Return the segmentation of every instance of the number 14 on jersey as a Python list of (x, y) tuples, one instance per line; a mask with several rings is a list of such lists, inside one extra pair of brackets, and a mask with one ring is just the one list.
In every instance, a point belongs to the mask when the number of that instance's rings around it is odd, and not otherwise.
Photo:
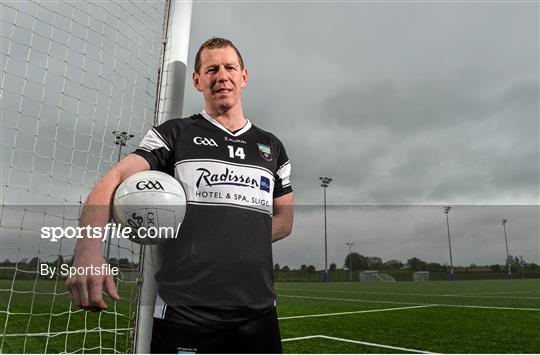
[(245, 155), (243, 147), (238, 147), (237, 146), (236, 151), (233, 146), (229, 145), (227, 146), (229, 153), (229, 157), (232, 158), (238, 157), (241, 159), (245, 159)]

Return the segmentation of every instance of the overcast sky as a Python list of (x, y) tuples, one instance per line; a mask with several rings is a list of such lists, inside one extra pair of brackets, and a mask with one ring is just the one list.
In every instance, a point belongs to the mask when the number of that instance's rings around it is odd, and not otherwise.
[[(250, 77), (243, 99), (246, 114), (255, 124), (276, 134), (284, 143), (293, 165), (293, 184), (297, 205), (295, 226), (292, 236), (274, 245), (275, 262), (292, 266), (312, 264), (319, 268), (324, 266), (322, 190), (318, 182), (318, 176), (331, 176), (334, 181), (327, 190), (328, 212), (328, 239), (329, 261), (341, 266), (347, 253), (346, 242), (355, 242), (354, 250), (361, 254), (405, 261), (414, 255), (430, 261), (449, 262), (446, 223), (441, 205), (454, 205), (450, 218), (455, 265), (503, 263), (505, 258), (504, 236), (500, 218), (508, 217), (510, 254), (522, 255), (530, 262), (539, 262), (539, 65), (538, 2), (369, 2), (221, 3), (209, 2), (194, 4), (188, 66), (192, 68), (194, 55), (202, 42), (212, 36), (224, 36), (236, 43), (243, 55)], [(200, 111), (203, 100), (187, 80), (184, 114)], [(380, 205), (402, 205), (397, 209)]]
[[(201, 43), (213, 35), (231, 39), (242, 52), (249, 74), (249, 84), (243, 95), (244, 113), (254, 124), (277, 135), (283, 141), (293, 165), (293, 184), (297, 206), (293, 235), (273, 245), (275, 262), (293, 267), (312, 264), (321, 269), (324, 265), (322, 190), (317, 177), (328, 176), (335, 180), (327, 190), (329, 261), (341, 266), (347, 253), (346, 242), (355, 242), (353, 249), (361, 254), (405, 261), (414, 255), (428, 261), (448, 262), (448, 242), (442, 205), (454, 206), (449, 216), (455, 265), (504, 263), (505, 249), (501, 219), (507, 217), (510, 254), (524, 256), (527, 261), (540, 263), (539, 220), (539, 4), (535, 2), (210, 2), (194, 2), (187, 72), (192, 72), (194, 55)], [(33, 147), (45, 157), (42, 175), (39, 159), (22, 155), (16, 164), (22, 169), (10, 170), (8, 184), (21, 188), (7, 191), (2, 201), (29, 188), (33, 194), (46, 188), (61, 201), (77, 201), (97, 173), (103, 174), (118, 153), (108, 132), (127, 123), (137, 138), (148, 129), (146, 113), (152, 108), (153, 81), (143, 79), (155, 71), (138, 60), (126, 66), (115, 54), (114, 72), (102, 72), (106, 82), (96, 80), (96, 92), (83, 92), (76, 83), (43, 82), (49, 93), (63, 90), (110, 112), (85, 113), (85, 105), (76, 105), (63, 96), (61, 104), (68, 121), (53, 115), (51, 141), (65, 136), (56, 126), (56, 121), (83, 132), (63, 142)], [(104, 38), (115, 38), (130, 49), (130, 55), (147, 56), (127, 39), (159, 56), (159, 25), (152, 26), (161, 18), (161, 9), (137, 3), (136, 13), (148, 17), (146, 24), (130, 19), (135, 31), (124, 27), (118, 6), (102, 2), (92, 14), (103, 21)], [(3, 125), (18, 125), (19, 143), (25, 129), (30, 139), (35, 139), (31, 121), (25, 128), (24, 111), (31, 111), (30, 104), (22, 105), (23, 115), (17, 115), (19, 75), (32, 76), (33, 67), (9, 58), (3, 104), (16, 102), (5, 110)], [(45, 4), (27, 11), (40, 19), (64, 12), (85, 25), (84, 7), (69, 2), (53, 6), (50, 12)], [(37, 34), (41, 23), (33, 17), (6, 6), (3, 17), (17, 16), (19, 27), (5, 37), (18, 40), (29, 35), (20, 29), (26, 20)], [(49, 78), (63, 73), (63, 59), (76, 62), (72, 50), (53, 45), (42, 50), (59, 60), (57, 69), (51, 60)], [(188, 76), (183, 114), (188, 115), (202, 110), (202, 96), (194, 90)], [(99, 43), (101, 33), (80, 32), (87, 41)], [(128, 75), (123, 88), (114, 83), (116, 73)], [(50, 184), (47, 170), (51, 167), (61, 184)], [(64, 148), (69, 154), (65, 166), (58, 155)], [(77, 28), (77, 22), (67, 23), (66, 36)], [(73, 155), (79, 148), (91, 157)], [(111, 91), (109, 100), (101, 102), (102, 94)], [(32, 50), (34, 61), (40, 61), (39, 51)], [(47, 151), (57, 154), (54, 166)], [(39, 47), (39, 37), (33, 36), (33, 47)], [(100, 60), (111, 60), (100, 52)], [(40, 110), (42, 121), (48, 116)], [(110, 125), (118, 117), (118, 126)], [(3, 161), (3, 171), (10, 164)]]

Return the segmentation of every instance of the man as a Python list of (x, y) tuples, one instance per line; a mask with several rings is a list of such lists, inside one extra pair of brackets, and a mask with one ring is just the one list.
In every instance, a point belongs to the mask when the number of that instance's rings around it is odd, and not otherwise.
[[(293, 196), (290, 180), (290, 164), (283, 145), (275, 136), (254, 126), (243, 114), (241, 94), (248, 81), (248, 73), (239, 52), (232, 42), (221, 38), (213, 38), (203, 43), (196, 56), (192, 83), (204, 98), (204, 111), (188, 118), (170, 120), (149, 131), (135, 152), (118, 163), (97, 183), (87, 199), (81, 218), (81, 226), (103, 226), (110, 220), (109, 209), (98, 207), (110, 205), (114, 191), (121, 182), (136, 172), (153, 169), (167, 172), (179, 179), (185, 189), (188, 201), (185, 219), (176, 238), (162, 243), (162, 267), (156, 276), (160, 286), (155, 310), (151, 351), (162, 353), (180, 352), (225, 353), (281, 353), (281, 343), (275, 307), (271, 243), (290, 234), (293, 220)], [(102, 286), (115, 301), (119, 297), (112, 277), (84, 276), (71, 277), (67, 282), (72, 302), (88, 310), (99, 311), (107, 307), (101, 295)], [(78, 239), (74, 254), (74, 266), (100, 265), (104, 263), (99, 239)]]

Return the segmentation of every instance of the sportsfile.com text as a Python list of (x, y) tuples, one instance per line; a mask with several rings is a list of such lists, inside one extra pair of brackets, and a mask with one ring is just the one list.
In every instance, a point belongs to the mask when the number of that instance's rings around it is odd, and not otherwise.
[(146, 227), (142, 226), (136, 229), (118, 224), (112, 223), (108, 223), (102, 227), (93, 227), (89, 225), (85, 226), (70, 227), (52, 227), (46, 226), (41, 228), (41, 238), (50, 240), (55, 242), (63, 238), (74, 239), (89, 238), (107, 240), (107, 238), (121, 238), (126, 239), (135, 237), (143, 239), (146, 238), (161, 238), (168, 239), (176, 237), (176, 231), (180, 227), (180, 223), (177, 228), (171, 227), (165, 227), (156, 226)]

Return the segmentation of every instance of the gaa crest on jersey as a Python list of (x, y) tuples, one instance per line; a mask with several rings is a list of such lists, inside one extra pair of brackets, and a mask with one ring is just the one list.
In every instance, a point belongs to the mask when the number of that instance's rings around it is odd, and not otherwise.
[(270, 146), (259, 143), (257, 143), (260, 155), (266, 160), (268, 161), (272, 161), (272, 155), (271, 151)]

